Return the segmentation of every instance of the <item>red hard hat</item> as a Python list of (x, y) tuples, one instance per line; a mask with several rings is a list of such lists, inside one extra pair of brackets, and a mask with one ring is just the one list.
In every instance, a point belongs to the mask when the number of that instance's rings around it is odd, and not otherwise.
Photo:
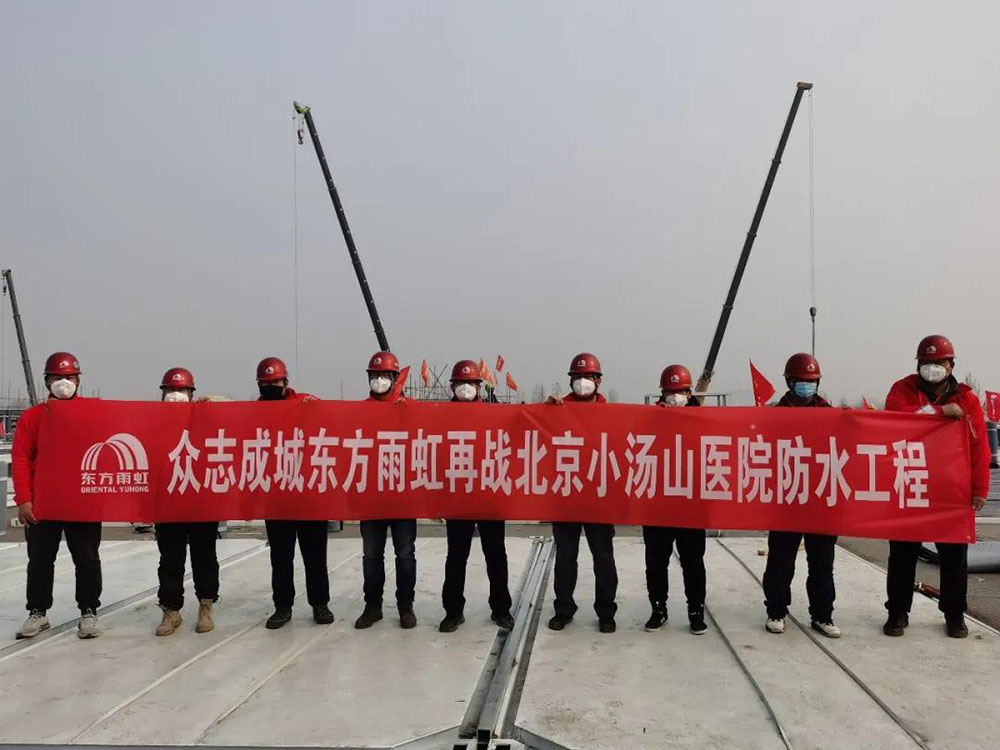
[(821, 372), (818, 360), (810, 354), (806, 353), (798, 353), (791, 356), (786, 363), (784, 373), (784, 377), (802, 381), (819, 381), (821, 377)]
[(45, 375), (60, 375), (64, 376), (73, 375), (80, 375), (81, 371), (79, 363), (75, 356), (68, 352), (57, 352), (50, 355), (46, 361), (44, 372)]
[(273, 382), (282, 379), (288, 379), (288, 373), (285, 363), (280, 358), (274, 357), (267, 357), (258, 364), (256, 372), (256, 380), (259, 382)]
[(380, 351), (373, 355), (368, 363), (367, 372), (389, 372), (398, 374), (400, 371), (399, 363), (397, 357), (390, 352)]
[(940, 335), (929, 335), (921, 340), (918, 346), (916, 360), (931, 362), (949, 359), (954, 359), (955, 353), (953, 345), (947, 337)]
[(171, 388), (195, 390), (195, 384), (193, 375), (188, 369), (180, 367), (170, 368), (164, 375), (160, 387), (162, 389)]
[(692, 388), (692, 377), (690, 371), (682, 365), (675, 364), (667, 367), (663, 370), (660, 379), (660, 388), (666, 391), (675, 392), (687, 390)]
[(466, 359), (456, 362), (452, 369), (451, 382), (482, 382), (482, 377), (478, 364), (471, 360)]
[(585, 352), (577, 355), (572, 359), (568, 375), (594, 375), (601, 376), (602, 374), (600, 362), (596, 356), (590, 353)]

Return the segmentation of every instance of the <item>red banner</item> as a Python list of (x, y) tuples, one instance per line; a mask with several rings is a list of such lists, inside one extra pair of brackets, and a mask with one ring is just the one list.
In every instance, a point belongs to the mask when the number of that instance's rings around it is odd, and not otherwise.
[(965, 542), (974, 539), (968, 434), (962, 423), (934, 416), (832, 409), (756, 408), (667, 409), (628, 405), (514, 405), (311, 401), (301, 402), (159, 403), (83, 400), (48, 403), (41, 424), (34, 482), (36, 515), (49, 519), (123, 521), (219, 520), (260, 518), (345, 519), (420, 517), (589, 521), (721, 529), (786, 530), (912, 540)]
[(985, 405), (986, 419), (992, 422), (1000, 422), (1000, 393), (987, 391), (985, 393)]

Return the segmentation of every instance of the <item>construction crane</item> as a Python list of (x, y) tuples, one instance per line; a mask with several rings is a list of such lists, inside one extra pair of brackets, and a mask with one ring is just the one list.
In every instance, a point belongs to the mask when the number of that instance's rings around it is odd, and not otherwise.
[(5, 268), (2, 272), (5, 293), (9, 293), (14, 321), (30, 403), (33, 406), (37, 404), (38, 400), (28, 354), (24, 332), (12, 278), (12, 271)]
[[(813, 83), (798, 82), (792, 104), (785, 123), (753, 217), (742, 250), (717, 326), (703, 371), (696, 386), (696, 392), (703, 393), (707, 391), (714, 374), (714, 370), (720, 348), (734, 305), (736, 297), (779, 166), (804, 92), (812, 89)], [(815, 320), (815, 311), (811, 310), (811, 314)]]
[(315, 126), (310, 107), (293, 102), (295, 112), (304, 119), (317, 155), (320, 165), (345, 241), (379, 345), (381, 351), (390, 351), (389, 344), (377, 311), (375, 304), (338, 192), (336, 188)]

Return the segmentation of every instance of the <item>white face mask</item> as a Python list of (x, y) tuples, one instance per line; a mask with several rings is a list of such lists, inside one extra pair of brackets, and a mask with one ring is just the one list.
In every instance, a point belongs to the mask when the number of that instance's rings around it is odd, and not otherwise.
[(188, 394), (182, 391), (172, 391), (164, 394), (163, 401), (166, 402), (189, 402), (190, 398)]
[(388, 377), (382, 376), (375, 377), (371, 377), (369, 382), (370, 384), (370, 390), (377, 395), (381, 395), (386, 393), (391, 389), (392, 382)]
[(73, 398), (77, 389), (77, 385), (72, 381), (64, 378), (52, 382), (49, 388), (54, 398), (62, 400)]
[(574, 393), (578, 396), (584, 398), (591, 396), (596, 392), (597, 387), (594, 381), (589, 378), (577, 378), (572, 381), (571, 386)]
[(688, 402), (688, 398), (687, 394), (683, 392), (677, 393), (669, 393), (664, 396), (664, 403), (668, 406), (685, 406)]
[(924, 364), (919, 367), (919, 373), (922, 379), (927, 382), (935, 384), (943, 381), (947, 376), (947, 370), (944, 366), (937, 364)]
[(469, 383), (462, 383), (454, 387), (454, 395), (459, 401), (470, 402), (476, 399), (477, 391), (476, 386)]

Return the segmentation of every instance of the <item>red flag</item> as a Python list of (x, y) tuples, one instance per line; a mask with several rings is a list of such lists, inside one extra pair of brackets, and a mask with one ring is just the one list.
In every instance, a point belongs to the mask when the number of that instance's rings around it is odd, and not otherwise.
[(429, 368), (425, 358), (422, 362), (421, 371), (421, 376), (425, 387), (429, 387)]
[(508, 371), (506, 375), (506, 383), (509, 389), (513, 391), (517, 391), (518, 387), (516, 383), (512, 377), (511, 373)]
[(504, 365), (504, 360), (502, 356), (498, 354), (495, 369), (497, 373), (502, 372)]
[(479, 365), (481, 373), (481, 377), (489, 384), (492, 386), (496, 386), (494, 380), (483, 359), (480, 359)]
[(985, 392), (986, 408), (986, 415), (988, 420), (992, 422), (1000, 422), (1000, 393), (987, 391)]
[(771, 397), (775, 394), (775, 390), (772, 384), (754, 366), (751, 359), (750, 364), (751, 376), (756, 406), (764, 406)]
[(407, 380), (410, 367), (406, 366), (400, 371), (392, 390), (387, 400), (392, 403), (396, 402), (401, 396)]
[(863, 408), (869, 410), (875, 410), (876, 407), (868, 401), (866, 397), (863, 397)]

